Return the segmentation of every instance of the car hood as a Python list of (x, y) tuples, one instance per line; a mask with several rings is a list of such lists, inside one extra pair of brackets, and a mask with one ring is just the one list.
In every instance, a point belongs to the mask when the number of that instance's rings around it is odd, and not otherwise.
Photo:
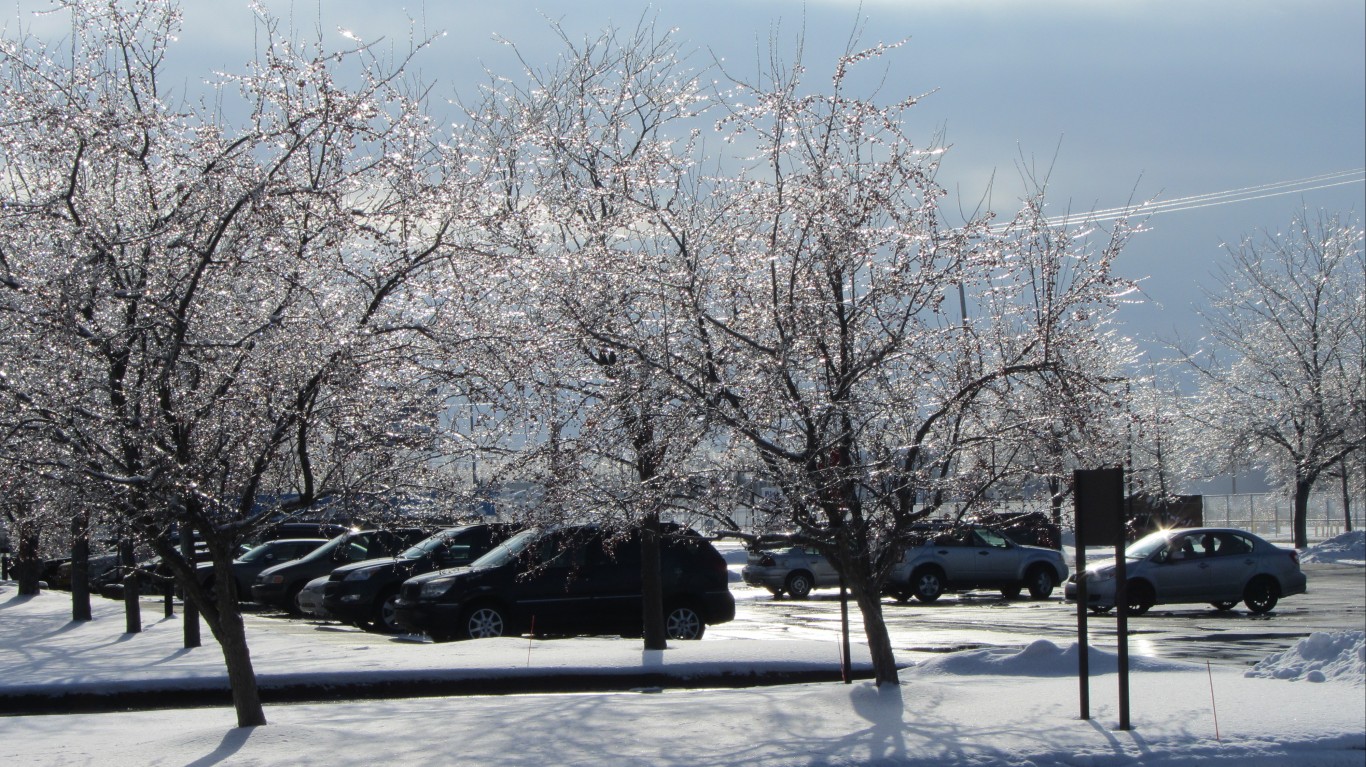
[(381, 557), (343, 565), (332, 570), (333, 573), (349, 574), (361, 570), (378, 570), (388, 568), (392, 569), (404, 564), (409, 564), (414, 561), (395, 557)]
[(441, 569), (419, 575), (409, 578), (407, 582), (422, 583), (440, 578), (455, 577), (469, 577), (481, 571), (479, 571), (467, 566)]

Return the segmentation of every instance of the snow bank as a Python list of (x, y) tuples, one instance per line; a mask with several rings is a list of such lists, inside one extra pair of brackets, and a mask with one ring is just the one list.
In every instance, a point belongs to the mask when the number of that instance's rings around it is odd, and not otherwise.
[(1351, 564), (1366, 567), (1366, 530), (1357, 530), (1351, 532), (1347, 532), (1308, 547), (1301, 552), (1300, 558), (1302, 563), (1314, 563)]
[[(1023, 649), (993, 648), (956, 652), (927, 660), (909, 669), (911, 673), (929, 675), (986, 675), (1055, 677), (1076, 676), (1078, 668), (1079, 647), (1075, 642), (1065, 649), (1046, 639), (1040, 639), (1032, 642)], [(1187, 663), (1129, 655), (1130, 669), (1149, 671), (1189, 671), (1194, 667)], [(1103, 674), (1116, 673), (1118, 669), (1118, 655), (1092, 647), (1088, 653), (1088, 667), (1091, 674)]]
[(1301, 640), (1291, 648), (1271, 655), (1246, 672), (1245, 676), (1316, 682), (1342, 682), (1366, 687), (1366, 631), (1343, 631), (1338, 632), (1315, 633)]

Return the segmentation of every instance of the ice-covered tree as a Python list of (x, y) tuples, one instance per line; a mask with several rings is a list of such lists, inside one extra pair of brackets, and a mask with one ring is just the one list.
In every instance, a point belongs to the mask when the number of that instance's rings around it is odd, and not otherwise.
[[(915, 98), (886, 104), (859, 91), (851, 72), (889, 50), (881, 46), (840, 56), (827, 87), (809, 83), (804, 66), (773, 63), (753, 82), (735, 79), (717, 127), (741, 166), (712, 175), (687, 213), (659, 218), (679, 246), (665, 255), (673, 296), (669, 310), (686, 313), (663, 356), (649, 359), (737, 443), (743, 443), (779, 496), (796, 536), (819, 547), (840, 568), (859, 607), (879, 683), (898, 678), (880, 601), (885, 580), (918, 522), (953, 500), (971, 497), (997, 478), (978, 461), (964, 460), (977, 446), (1007, 438), (989, 412), (1026, 380), (1051, 381), (1059, 390), (1100, 386), (1103, 380), (1088, 364), (1109, 349), (1104, 326), (1127, 287), (1108, 271), (1127, 234), (1122, 225), (1096, 245), (1045, 221), (1041, 197), (1032, 197), (1017, 215), (994, 229), (986, 215), (952, 226), (940, 210), (946, 192), (936, 182), (943, 147), (912, 141), (905, 117)], [(973, 316), (964, 323), (957, 298), (961, 289)]]
[(1227, 248), (1228, 261), (1217, 274), (1218, 284), (1206, 291), (1207, 305), (1201, 308), (1206, 333), (1199, 346), (1187, 344), (1181, 354), (1199, 384), (1195, 409), (1201, 431), (1216, 455), (1227, 455), (1227, 446), (1239, 446), (1245, 454), (1232, 457), (1246, 465), (1261, 466), (1289, 490), (1293, 499), (1293, 534), (1296, 547), (1307, 546), (1307, 511), (1310, 492), (1323, 473), (1363, 449), (1363, 421), (1366, 415), (1366, 258), (1363, 254), (1363, 229), (1353, 216), (1300, 213), (1283, 233), (1266, 231)]
[(643, 19), (633, 30), (611, 29), (579, 42), (556, 28), (563, 46), (555, 63), (544, 68), (526, 60), (523, 81), (491, 77), (490, 98), (472, 115), (504, 175), (494, 193), (508, 212), (497, 233), (519, 290), (502, 308), (500, 334), (528, 339), (511, 353), (518, 363), (496, 388), (507, 409), (540, 426), (518, 460), (523, 467), (538, 467), (550, 501), (540, 511), (581, 520), (591, 519), (614, 531), (638, 530), (642, 532), (643, 630), (646, 647), (662, 650), (666, 636), (659, 564), (660, 524), (688, 495), (696, 469), (694, 458), (707, 429), (698, 409), (677, 395), (672, 380), (649, 362), (681, 336), (673, 326), (687, 318), (672, 310), (667, 253), (678, 248), (658, 222), (673, 209), (689, 204), (696, 117), (707, 101), (675, 38)]
[[(5, 394), (43, 427), (68, 470), (104, 488), (107, 505), (163, 557), (223, 648), (240, 725), (265, 722), (228, 566), (239, 542), (283, 514), (315, 506), (325, 499), (383, 498), (404, 490), (426, 464), (435, 413), (429, 341), (449, 316), (433, 273), (450, 274), (464, 216), (479, 215), (444, 164), (460, 160), (433, 136), (422, 89), (403, 75), (403, 61), (382, 61), (360, 42), (341, 52), (295, 40), (269, 16), (257, 15), (258, 55), (241, 74), (212, 74), (218, 93), (198, 104), (166, 91), (162, 66), (179, 24), (174, 4), (150, 1), (119, 3), (58, 2), (71, 19), (70, 37), (59, 45), (24, 36), (0, 42), (0, 99), (7, 107), (0, 129), (0, 243), (5, 299), (27, 336), (49, 353), (27, 376), (5, 378)], [(212, 599), (171, 539), (172, 531), (200, 536), (217, 568)]]

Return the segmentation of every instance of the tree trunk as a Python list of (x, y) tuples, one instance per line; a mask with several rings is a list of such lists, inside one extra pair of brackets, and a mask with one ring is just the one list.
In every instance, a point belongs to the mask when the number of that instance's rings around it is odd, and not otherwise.
[[(230, 559), (220, 552), (214, 551), (215, 596), (212, 611), (206, 608), (204, 615), (212, 633), (220, 646), (228, 673), (228, 678), (239, 728), (267, 725), (245, 633), (244, 624), (232, 581)], [(186, 585), (187, 590), (195, 587)]]
[(1348, 462), (1345, 456), (1341, 463), (1341, 488), (1344, 519), (1345, 532), (1352, 532), (1351, 507), (1350, 494), (1349, 489)]
[(660, 521), (658, 512), (647, 514), (641, 525), (641, 568), (644, 650), (663, 650), (667, 648), (662, 591), (661, 562)]
[(134, 551), (134, 546), (131, 541), (125, 540), (120, 543), (120, 563), (124, 570), (124, 576), (122, 580), (127, 633), (139, 633), (141, 629), (139, 582)]
[(24, 520), (18, 526), (18, 535), (19, 543), (17, 559), (15, 565), (17, 584), (17, 593), (21, 596), (37, 595), (40, 591), (40, 585), (42, 563), (39, 557), (39, 536), (37, 524), (31, 520)]
[(869, 593), (866, 583), (860, 578), (851, 579), (850, 590), (853, 595), (862, 615), (865, 633), (872, 662), (875, 682), (878, 686), (900, 684), (892, 645), (883, 614), (881, 597), (881, 593)]
[(126, 634), (141, 633), (140, 596), (140, 581), (138, 569), (134, 568), (126, 573), (122, 581), (123, 585), (123, 598), (125, 607), (126, 627)]
[(71, 522), (71, 580), (70, 584), (72, 604), (72, 621), (90, 621), (93, 617), (90, 597), (89, 580), (89, 517), (87, 512), (79, 511), (73, 515)]
[(1298, 549), (1303, 549), (1308, 546), (1307, 535), (1307, 521), (1308, 501), (1313, 481), (1301, 475), (1297, 475), (1294, 488), (1293, 515), (1292, 519), (1293, 529), (1293, 546)]
[[(201, 636), (198, 604), (190, 596), (188, 586), (181, 585), (182, 594), (183, 648), (196, 648), (201, 646)], [(187, 526), (182, 526), (180, 538), (180, 549), (181, 553), (193, 573), (196, 564), (193, 535)]]

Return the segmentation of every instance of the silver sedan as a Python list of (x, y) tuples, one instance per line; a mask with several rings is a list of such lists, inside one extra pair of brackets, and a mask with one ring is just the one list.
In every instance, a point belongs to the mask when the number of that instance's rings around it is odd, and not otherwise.
[[(1249, 532), (1230, 528), (1185, 528), (1154, 532), (1125, 549), (1128, 610), (1139, 616), (1155, 604), (1208, 603), (1220, 611), (1230, 610), (1241, 600), (1253, 614), (1271, 611), (1280, 598), (1306, 592), (1306, 580), (1295, 551), (1278, 547)], [(1105, 612), (1116, 605), (1116, 569), (1114, 561), (1103, 561), (1086, 569), (1087, 606), (1095, 612)], [(1079, 590), (1076, 575), (1065, 585), (1065, 599), (1076, 601)]]

